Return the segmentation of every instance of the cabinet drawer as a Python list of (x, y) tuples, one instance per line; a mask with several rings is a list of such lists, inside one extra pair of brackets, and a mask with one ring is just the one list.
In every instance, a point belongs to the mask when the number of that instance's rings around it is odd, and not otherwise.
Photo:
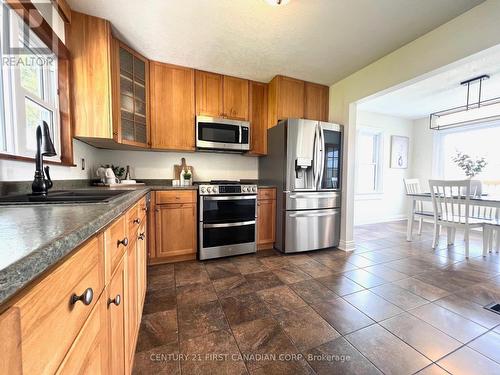
[(108, 343), (108, 329), (106, 309), (106, 293), (104, 293), (97, 302), (93, 310), (58, 370), (57, 375), (66, 374), (70, 375), (77, 374), (104, 374), (109, 373), (109, 361), (108, 356), (109, 352)]
[(184, 203), (192, 203), (196, 202), (196, 190), (177, 190), (175, 191), (160, 191), (156, 192), (156, 204)]
[(139, 203), (138, 203), (128, 210), (126, 214), (126, 218), (128, 229), (129, 240), (132, 240), (136, 238), (137, 231), (143, 220), (140, 213), (139, 208)]
[(106, 270), (106, 281), (108, 281), (119, 263), (124, 253), (127, 246), (132, 242), (127, 233), (128, 225), (126, 219), (127, 215), (123, 215), (110, 226), (106, 230), (104, 235), (105, 239), (105, 248)]
[(139, 216), (141, 220), (141, 223), (145, 221), (146, 213), (147, 215), (146, 197), (144, 197), (138, 202), (138, 206)]
[(274, 188), (261, 188), (263, 189), (258, 189), (258, 200), (272, 200), (276, 199), (276, 189)]
[[(27, 374), (54, 373), (58, 368), (89, 315), (104, 288), (104, 278), (103, 239), (101, 235), (90, 240), (41, 281), (14, 305), (20, 310), (23, 372)], [(88, 288), (92, 288), (93, 296), (83, 303), (83, 299), (72, 302), (72, 297), (82, 295)]]

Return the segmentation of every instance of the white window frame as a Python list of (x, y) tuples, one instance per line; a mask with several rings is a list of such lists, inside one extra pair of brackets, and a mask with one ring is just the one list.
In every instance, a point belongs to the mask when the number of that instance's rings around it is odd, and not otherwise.
[(367, 135), (376, 138), (374, 142), (374, 153), (375, 179), (374, 183), (375, 189), (371, 191), (359, 191), (358, 183), (359, 179), (358, 177), (360, 162), (359, 157), (356, 157), (356, 169), (355, 192), (356, 199), (360, 200), (367, 199), (380, 199), (383, 192), (383, 131), (379, 129), (367, 127), (361, 127), (357, 129), (356, 140), (356, 147), (357, 153), (359, 152), (358, 147), (358, 140), (361, 135)]
[[(455, 128), (437, 131), (434, 132), (433, 143), (433, 156), (432, 175), (440, 179), (444, 179), (444, 168), (445, 158), (443, 146), (443, 140), (446, 135), (467, 131), (467, 127), (459, 127)], [(483, 124), (479, 124), (474, 126), (474, 130), (478, 130), (488, 128), (500, 127), (500, 121), (491, 121)]]
[[(49, 125), (51, 136), (57, 155), (53, 157), (46, 157), (47, 160), (58, 162), (61, 158), (61, 127), (59, 111), (58, 60), (54, 54), (51, 61), (55, 66), (55, 70), (52, 74), (50, 67), (46, 64), (42, 64), (42, 97), (24, 88), (21, 83), (20, 68), (2, 63), (2, 77), (3, 101), (2, 106), (5, 134), (5, 145), (0, 152), (16, 156), (29, 157), (35, 157), (35, 151), (24, 147), (27, 136), (25, 100), (29, 100), (51, 112), (52, 118), (52, 126)], [(15, 12), (9, 11), (10, 19), (10, 39), (19, 38), (25, 31), (24, 22)], [(28, 28), (30, 48), (38, 47), (47, 48), (39, 38)], [(47, 55), (38, 55), (34, 53), (32, 56), (47, 60)], [(10, 41), (10, 43), (18, 43), (19, 39)], [(54, 75), (53, 80), (49, 79), (50, 74)], [(2, 3), (2, 13), (6, 9)], [(14, 56), (18, 59), (22, 56)]]

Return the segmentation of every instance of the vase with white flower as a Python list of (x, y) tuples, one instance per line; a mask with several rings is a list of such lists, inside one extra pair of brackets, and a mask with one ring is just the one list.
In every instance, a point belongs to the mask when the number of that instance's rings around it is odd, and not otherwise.
[(473, 179), (484, 170), (488, 163), (484, 157), (472, 157), (467, 154), (457, 150), (455, 155), (452, 159), (455, 164), (465, 173), (466, 177), (471, 180), (471, 193), (475, 196), (480, 196), (482, 193), (482, 186), (481, 181)]

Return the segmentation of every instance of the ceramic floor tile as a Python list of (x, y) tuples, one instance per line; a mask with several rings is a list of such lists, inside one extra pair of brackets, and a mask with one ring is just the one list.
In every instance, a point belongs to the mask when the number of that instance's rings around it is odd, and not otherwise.
[(455, 294), (462, 298), (467, 299), (476, 303), (483, 306), (493, 303), (500, 300), (500, 287), (491, 283), (486, 283), (482, 284), (476, 284), (460, 291)]
[(499, 363), (500, 363), (500, 333), (496, 333), (495, 331), (490, 331), (474, 340), (467, 345), (471, 348), (487, 357)]
[(430, 303), (409, 311), (413, 315), (428, 323), (452, 337), (461, 342), (466, 343), (486, 332), (487, 329), (453, 312), (433, 303)]
[(176, 308), (176, 293), (175, 288), (171, 287), (172, 288), (168, 288), (153, 290), (148, 290), (145, 298), (143, 310), (143, 314), (148, 314), (163, 311), (174, 309)]
[(228, 330), (229, 327), (222, 309), (218, 301), (214, 301), (199, 305), (179, 307), (178, 311), (179, 327), (179, 334), (181, 341), (198, 336), (203, 335), (220, 330)]
[(194, 284), (188, 284), (183, 286), (177, 287), (176, 291), (177, 297), (177, 304), (180, 306), (192, 305), (201, 304), (217, 300), (217, 296), (213, 287), (212, 283), (198, 283)]
[(302, 263), (303, 264), (297, 264), (297, 267), (301, 270), (305, 272), (309, 275), (314, 278), (322, 277), (330, 275), (334, 273), (334, 271), (330, 268), (312, 259), (310, 261)]
[(437, 365), (435, 364), (433, 364), (415, 374), (417, 375), (449, 375), (449, 373)]
[(248, 322), (232, 327), (233, 334), (243, 355), (248, 367), (251, 371), (268, 364), (276, 362), (280, 355), (287, 355), (298, 354), (298, 350), (293, 344), (274, 319), (270, 318), (266, 318)]
[(383, 265), (373, 265), (375, 266), (365, 267), (364, 270), (369, 272), (389, 282), (393, 282), (398, 280), (407, 278), (409, 276), (408, 275), (392, 269)]
[(368, 272), (363, 269), (353, 270), (354, 271), (345, 272), (344, 275), (353, 281), (362, 286), (366, 288), (370, 288), (387, 283), (387, 281), (373, 274)]
[(300, 351), (307, 350), (332, 340), (340, 336), (340, 334), (333, 328), (319, 315), (310, 307), (307, 306), (300, 309), (283, 313), (275, 316), (275, 318), (279, 323), (284, 332), (290, 337)]
[(289, 374), (298, 375), (314, 375), (316, 374), (307, 362), (302, 358), (296, 359), (285, 359), (281, 361), (277, 360), (266, 364), (261, 367), (249, 370), (251, 375), (285, 375)]
[(349, 303), (374, 320), (379, 321), (392, 317), (403, 312), (403, 310), (391, 303), (371, 292), (367, 290), (352, 294), (342, 297)]
[(277, 268), (272, 271), (283, 283), (289, 284), (294, 283), (308, 279), (311, 279), (311, 276), (304, 272), (296, 266), (290, 265), (281, 268)]
[(347, 340), (379, 369), (386, 374), (412, 374), (422, 369), (431, 364), (429, 360), (420, 353), (395, 336), (390, 333), (379, 325), (372, 325), (346, 336)]
[(231, 326), (243, 323), (244, 322), (263, 318), (272, 316), (270, 312), (267, 308), (262, 300), (254, 293), (250, 293), (233, 297), (223, 298), (220, 302), (227, 318)]
[(248, 274), (256, 272), (261, 272), (269, 270), (260, 260), (256, 258), (253, 255), (249, 256), (245, 255), (233, 258), (232, 257), (232, 262), (234, 263), (238, 270), (241, 274)]
[(322, 302), (336, 299), (338, 296), (325, 286), (324, 286), (317, 281), (315, 279), (302, 281), (294, 284), (289, 284), (289, 287), (297, 294), (308, 303)]
[(236, 375), (248, 373), (243, 361), (238, 347), (234, 338), (228, 331), (222, 330), (188, 340), (181, 343), (180, 352), (187, 358), (181, 361), (182, 374), (234, 374)]
[(178, 344), (177, 342), (166, 345), (158, 346), (146, 351), (140, 352), (135, 354), (132, 373), (134, 375), (149, 375), (153, 374), (166, 375), (176, 375), (180, 374), (180, 366)]
[(462, 347), (462, 348), (449, 355), (438, 362), (438, 365), (454, 375), (475, 375), (496, 374), (500, 374), (500, 364), (497, 363), (475, 351), (467, 347)]
[(409, 290), (410, 292), (430, 301), (434, 301), (438, 299), (442, 298), (450, 294), (450, 292), (444, 290), (414, 278), (409, 278), (400, 280), (394, 282), (394, 284), (405, 289)]
[(327, 277), (317, 278), (316, 280), (339, 296), (343, 296), (364, 290), (364, 288), (360, 285), (348, 278), (340, 274), (328, 276)]
[(384, 284), (371, 289), (369, 290), (404, 310), (408, 310), (428, 303), (428, 301), (414, 294), (407, 290), (393, 284)]
[(482, 306), (470, 301), (455, 295), (451, 295), (442, 299), (435, 301), (435, 303), (464, 317), (487, 328), (492, 328), (500, 324), (500, 314), (496, 314), (483, 308)]
[(313, 369), (320, 375), (376, 375), (383, 374), (346, 340), (342, 336), (336, 339), (310, 350), (305, 353), (305, 357)]
[(253, 291), (252, 287), (247, 281), (243, 275), (239, 275), (241, 276), (236, 276), (214, 280), (213, 285), (217, 294), (221, 298), (225, 298), (238, 295), (249, 293)]
[(205, 263), (205, 268), (211, 280), (214, 280), (234, 276), (240, 275), (239, 271), (235, 264), (234, 264), (229, 260), (220, 261), (216, 260), (214, 261), (210, 261)]
[(343, 299), (339, 298), (332, 301), (320, 302), (312, 305), (313, 309), (319, 314), (334, 328), (343, 335), (347, 334), (375, 323), (374, 321), (357, 309)]
[(160, 346), (174, 342), (177, 342), (178, 336), (178, 326), (176, 310), (168, 310), (146, 315), (144, 315), (141, 322), (139, 335), (138, 335), (136, 352), (140, 352), (149, 350), (155, 347)]
[(460, 342), (440, 331), (429, 324), (407, 313), (405, 313), (379, 323), (392, 333), (427, 357), (432, 361), (436, 361), (462, 346)]
[(282, 285), (283, 283), (273, 272), (269, 271), (265, 271), (261, 272), (258, 272), (247, 274), (244, 276), (247, 282), (250, 286), (253, 291), (258, 291), (263, 289), (267, 289)]
[(287, 286), (280, 286), (274, 288), (262, 290), (257, 292), (257, 294), (265, 303), (270, 311), (274, 314), (290, 311), (306, 306), (306, 302), (302, 299), (291, 289)]

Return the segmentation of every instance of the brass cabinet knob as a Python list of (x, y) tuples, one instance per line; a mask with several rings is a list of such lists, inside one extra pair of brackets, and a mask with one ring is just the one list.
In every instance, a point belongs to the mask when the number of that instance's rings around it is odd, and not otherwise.
[(118, 293), (114, 299), (109, 298), (108, 301), (108, 306), (111, 306), (109, 305), (113, 304), (117, 306), (120, 305), (121, 301), (121, 297)]
[(93, 292), (92, 288), (87, 288), (81, 295), (73, 294), (70, 301), (71, 305), (73, 305), (80, 301), (85, 305), (87, 305), (87, 306), (91, 304), (93, 299)]
[(117, 247), (121, 246), (119, 245), (128, 246), (129, 241), (127, 237), (123, 238), (125, 239), (119, 240), (117, 242)]

